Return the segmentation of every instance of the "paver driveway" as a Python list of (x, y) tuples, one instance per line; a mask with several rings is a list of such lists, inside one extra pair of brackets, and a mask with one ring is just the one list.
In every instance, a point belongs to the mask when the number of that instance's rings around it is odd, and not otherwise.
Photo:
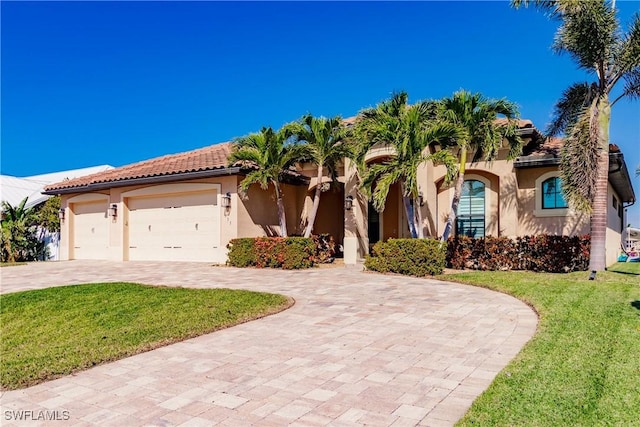
[(180, 426), (213, 425), (243, 426), (326, 425), (394, 425), (452, 425), (534, 333), (538, 319), (529, 307), (514, 298), (484, 289), (436, 281), (365, 273), (356, 268), (329, 268), (294, 272), (213, 267), (200, 263), (72, 261), (2, 268), (2, 293), (64, 284), (109, 281), (127, 281), (178, 286), (246, 288), (286, 294), (294, 298), (297, 304), (282, 313), (125, 359), (23, 390), (2, 393), (2, 426), (26, 424), (12, 420), (14, 410), (55, 411), (67, 421), (54, 421), (50, 425)]

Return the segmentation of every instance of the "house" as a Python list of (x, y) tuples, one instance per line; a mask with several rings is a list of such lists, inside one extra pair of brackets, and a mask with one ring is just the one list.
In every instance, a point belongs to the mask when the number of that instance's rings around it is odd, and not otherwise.
[[(56, 172), (23, 177), (17, 177), (9, 175), (0, 175), (0, 200), (8, 203), (12, 206), (17, 206), (26, 198), (25, 208), (28, 209), (43, 204), (50, 196), (42, 193), (46, 186), (64, 180), (113, 169), (111, 165), (101, 165), (90, 167)], [(58, 233), (52, 233), (47, 230), (41, 230), (41, 240), (44, 240), (49, 256), (49, 260), (56, 260), (58, 255), (58, 242), (59, 238)]]
[[(277, 210), (272, 191), (264, 191), (255, 185), (243, 196), (237, 191), (246, 171), (239, 167), (227, 167), (227, 160), (232, 147), (230, 143), (222, 143), (197, 150), (160, 157), (48, 186), (44, 194), (61, 194), (64, 213), (61, 229), (61, 259), (157, 260), (181, 260), (225, 263), (226, 245), (232, 238), (277, 235), (279, 228)], [(558, 168), (561, 139), (544, 140), (530, 121), (520, 120), (519, 131), (526, 144), (523, 155), (515, 160), (506, 160), (507, 148), (502, 149), (493, 164), (468, 163), (456, 232), (478, 237), (491, 235), (513, 237), (540, 233), (572, 235), (589, 233), (589, 216), (568, 209), (562, 197)], [(398, 184), (391, 188), (384, 210), (378, 214), (360, 193), (355, 169), (346, 158), (339, 172), (339, 184), (323, 193), (314, 232), (331, 234), (343, 248), (345, 264), (353, 264), (363, 258), (372, 244), (381, 239), (408, 237), (409, 232)], [(635, 196), (623, 155), (616, 146), (611, 146), (610, 159), (607, 264), (615, 263), (620, 246), (624, 206), (635, 202)], [(419, 170), (424, 235), (439, 236), (443, 231), (454, 190), (444, 184), (445, 167), (426, 163)], [(311, 207), (317, 180), (315, 167), (302, 165), (283, 187), (289, 234), (302, 234), (306, 216)], [(387, 146), (374, 146), (365, 157), (368, 163), (381, 162), (395, 154)]]

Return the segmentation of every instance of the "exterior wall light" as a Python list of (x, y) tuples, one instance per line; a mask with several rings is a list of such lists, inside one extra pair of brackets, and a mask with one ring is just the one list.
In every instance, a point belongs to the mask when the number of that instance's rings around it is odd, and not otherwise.
[(353, 196), (350, 195), (345, 198), (344, 206), (345, 210), (351, 210), (353, 206)]
[(224, 196), (223, 194), (221, 201), (222, 207), (226, 208), (230, 208), (231, 206), (231, 196), (230, 192), (227, 192)]
[(65, 217), (65, 210), (64, 208), (60, 208), (58, 212), (58, 216), (60, 220), (60, 221), (64, 221)]
[(117, 217), (117, 204), (114, 203), (113, 205), (112, 203), (109, 209), (109, 216), (113, 219), (115, 220)]
[(420, 207), (424, 206), (424, 200), (423, 193), (421, 190), (419, 193), (418, 202)]

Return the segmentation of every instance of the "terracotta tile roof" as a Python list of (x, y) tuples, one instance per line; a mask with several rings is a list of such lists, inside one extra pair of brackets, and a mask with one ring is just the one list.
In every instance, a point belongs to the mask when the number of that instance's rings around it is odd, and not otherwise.
[[(550, 155), (554, 157), (559, 157), (561, 148), (564, 144), (564, 139), (559, 137), (549, 137), (535, 141), (533, 141), (524, 148), (523, 152), (523, 156), (544, 156), (549, 157)], [(621, 152), (620, 147), (614, 144), (609, 144), (609, 153), (617, 153)]]
[[(141, 178), (155, 177), (226, 168), (228, 158), (232, 149), (232, 143), (228, 142), (206, 147), (187, 152), (168, 155), (120, 167), (114, 169), (85, 176), (49, 185), (43, 190), (47, 192), (84, 187), (91, 185), (124, 181)], [(531, 120), (519, 120), (519, 128), (534, 128)], [(355, 123), (356, 116), (343, 119), (344, 123), (348, 125)], [(498, 122), (503, 122), (507, 119), (497, 119)]]
[(49, 191), (82, 187), (95, 184), (129, 180), (133, 179), (177, 174), (226, 168), (229, 155), (232, 147), (232, 143), (222, 143), (191, 151), (168, 155), (148, 160), (85, 176), (49, 185), (44, 190)]
[[(520, 129), (533, 128), (536, 126), (534, 126), (532, 121), (527, 119), (518, 119), (517, 121), (519, 130)], [(508, 120), (509, 119), (503, 118), (496, 118), (494, 122), (501, 125), (507, 124)]]

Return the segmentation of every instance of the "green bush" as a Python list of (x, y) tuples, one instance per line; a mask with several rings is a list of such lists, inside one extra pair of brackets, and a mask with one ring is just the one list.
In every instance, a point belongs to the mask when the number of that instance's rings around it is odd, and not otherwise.
[(373, 247), (373, 251), (371, 256), (367, 256), (365, 260), (365, 267), (370, 270), (384, 273), (389, 272), (412, 276), (423, 277), (427, 275), (432, 275), (441, 274), (445, 266), (446, 248), (440, 245), (439, 241), (432, 239), (390, 239), (384, 242), (377, 242)]
[(295, 237), (289, 237), (285, 238), (277, 237), (260, 237), (256, 238), (241, 238), (231, 240), (228, 246), (229, 251), (227, 264), (236, 267), (247, 267), (254, 266), (260, 268), (271, 268), (294, 269), (311, 268), (314, 264), (316, 246), (311, 238)]
[(572, 236), (539, 235), (535, 236), (524, 236), (513, 239), (505, 237), (490, 237), (475, 239), (464, 236), (458, 236), (448, 241), (447, 264), (450, 268), (462, 269), (466, 268), (477, 270), (524, 270), (556, 273), (560, 272), (583, 271), (588, 268), (590, 248), (590, 236)]
[(281, 268), (286, 269), (300, 269), (313, 267), (315, 258), (316, 246), (311, 238), (297, 237), (292, 237), (284, 239), (284, 248)]
[(256, 255), (254, 245), (255, 238), (239, 238), (235, 239), (232, 239), (227, 246), (229, 250), (228, 255), (228, 264), (235, 267), (247, 267), (256, 265)]

